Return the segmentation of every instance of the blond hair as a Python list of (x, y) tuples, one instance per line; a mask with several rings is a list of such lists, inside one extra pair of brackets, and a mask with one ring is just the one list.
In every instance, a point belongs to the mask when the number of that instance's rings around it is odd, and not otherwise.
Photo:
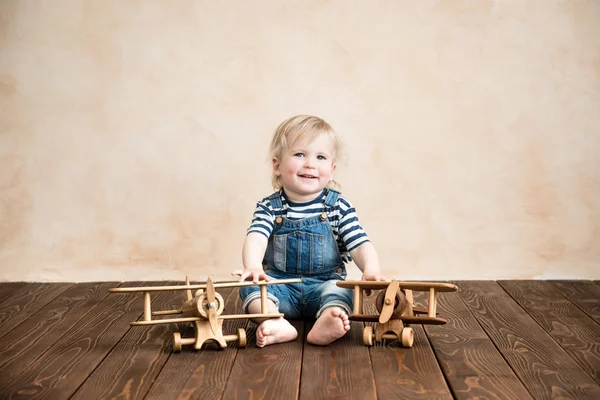
[[(342, 150), (342, 144), (341, 140), (330, 124), (318, 117), (309, 115), (297, 115), (282, 122), (277, 128), (273, 136), (269, 150), (270, 151), (271, 161), (275, 159), (280, 160), (283, 152), (293, 145), (298, 139), (307, 137), (308, 139), (313, 140), (320, 135), (327, 135), (332, 138), (334, 147), (333, 161), (331, 162), (335, 163), (338, 156)], [(275, 175), (273, 170), (271, 176), (271, 182), (274, 189), (278, 190), (282, 188), (282, 177)], [(339, 187), (339, 185), (334, 179), (328, 183), (327, 187), (332, 188)]]

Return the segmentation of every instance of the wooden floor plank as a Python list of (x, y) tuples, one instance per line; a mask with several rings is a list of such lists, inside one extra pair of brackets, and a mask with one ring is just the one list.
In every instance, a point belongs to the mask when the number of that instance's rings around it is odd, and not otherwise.
[(109, 282), (107, 283), (80, 283), (72, 286), (28, 319), (4, 336), (0, 342), (0, 387), (5, 386), (18, 376), (34, 361), (38, 358), (63, 336), (77, 325), (81, 318), (93, 310), (109, 294), (107, 289), (118, 284)]
[(0, 283), (0, 309), (2, 306), (2, 302), (13, 295), (13, 293), (17, 293), (22, 287), (26, 285), (26, 283), (24, 282), (4, 282)]
[[(130, 327), (129, 322), (137, 320), (141, 316), (142, 304), (142, 298), (140, 294), (133, 293), (129, 294), (111, 294), (75, 327), (61, 338), (47, 351), (6, 387), (0, 390), (7, 397), (12, 399), (29, 398), (56, 398), (65, 399), (70, 397), (100, 363), (124, 335)], [(145, 283), (128, 283), (127, 286), (139, 286)]]
[[(493, 343), (456, 292), (438, 294), (438, 309), (439, 316), (447, 320), (447, 324), (438, 326), (434, 325), (426, 325), (425, 330), (446, 378), (456, 399), (488, 398), (523, 400), (531, 398), (529, 393), (498, 351)], [(420, 301), (424, 304), (426, 293), (415, 294), (415, 299)]]
[(404, 348), (397, 340), (383, 346), (373, 346), (370, 350), (377, 391), (378, 399), (453, 399), (442, 372), (422, 326), (418, 325), (412, 325), (415, 335), (415, 342), (412, 348)]
[[(167, 400), (174, 399), (218, 399), (222, 397), (226, 385), (229, 379), (230, 373), (238, 351), (237, 344), (229, 341), (227, 349), (220, 350), (214, 345), (210, 345), (198, 351), (189, 346), (184, 346), (182, 353), (174, 353), (170, 357), (148, 393), (146, 400), (163, 399)], [(242, 313), (238, 289), (220, 289), (219, 291), (225, 302), (224, 314), (237, 314)], [(224, 334), (236, 333), (238, 328), (245, 328), (248, 320), (242, 319), (224, 321), (223, 328)], [(188, 329), (185, 337), (193, 336), (192, 329)]]
[[(382, 343), (377, 343), (369, 348), (376, 390), (378, 399), (452, 399), (451, 394), (422, 326), (418, 325), (413, 325), (415, 340), (412, 348), (403, 348), (400, 342), (396, 341), (386, 340)], [(374, 291), (372, 295), (364, 298), (363, 306), (366, 313), (376, 315), (378, 314), (375, 303), (379, 291)], [(361, 330), (359, 343), (363, 344)], [(366, 325), (376, 326), (376, 323), (367, 323)]]
[[(248, 323), (248, 348), (238, 350), (233, 342), (224, 351), (211, 347), (197, 352), (186, 345), (182, 353), (171, 354), (171, 336), (177, 326), (129, 327), (128, 323), (141, 315), (141, 294), (103, 294), (112, 284), (76, 284), (58, 294), (36, 284), (20, 283), (12, 285), (0, 284), (0, 299), (5, 292), (5, 302), (0, 301), (0, 323), (4, 304), (8, 304), (5, 321), (13, 325), (0, 341), (0, 398), (144, 398), (148, 399), (229, 398), (313, 399), (338, 397), (366, 399), (419, 398), (468, 398), (527, 399), (529, 395), (535, 398), (600, 398), (600, 384), (592, 377), (598, 370), (598, 323), (593, 320), (597, 307), (599, 283), (591, 281), (509, 282), (468, 282), (458, 282), (459, 293), (439, 293), (438, 313), (449, 322), (441, 326), (413, 326), (416, 335), (414, 347), (406, 350), (395, 341), (369, 348), (362, 344), (362, 323), (356, 321), (348, 335), (328, 346), (314, 346), (305, 343), (305, 321), (293, 321), (301, 336), (295, 341), (259, 349), (254, 344), (255, 325), (242, 319), (225, 321), (224, 332), (229, 334)], [(218, 290), (226, 300), (225, 313), (241, 312), (237, 289)], [(155, 294), (153, 308), (163, 301), (177, 307), (182, 301)]]
[(496, 282), (484, 281), (458, 281), (460, 296), (469, 307), (481, 325), (534, 398), (553, 398), (557, 397), (587, 399), (600, 399), (600, 386), (580, 367), (559, 346)]
[[(239, 350), (223, 395), (222, 399), (265, 399), (280, 400), (297, 399), (299, 388), (302, 358), (302, 349), (303, 341), (298, 339), (290, 342), (277, 344), (259, 348), (255, 346), (255, 327), (253, 323), (248, 330), (248, 348)], [(298, 320), (291, 320), (292, 325), (297, 329), (299, 338), (304, 337), (304, 321)]]
[[(120, 397), (134, 399), (143, 399), (170, 355), (172, 348), (172, 335), (177, 325), (173, 324), (134, 327), (128, 331), (110, 353), (86, 380), (71, 399), (107, 399)], [(180, 308), (185, 298), (184, 292), (167, 291), (169, 292), (155, 292), (152, 297), (152, 311)], [(181, 284), (180, 282), (159, 282), (152, 285), (174, 285)]]
[(600, 286), (591, 281), (547, 281), (565, 297), (593, 319), (600, 325)]
[(600, 326), (587, 315), (554, 289), (550, 283), (538, 280), (511, 280), (498, 282), (511, 296), (571, 357), (584, 370), (598, 383), (600, 383)]
[(0, 304), (0, 338), (4, 336), (9, 332), (58, 296), (70, 287), (73, 283), (27, 283)]
[[(376, 399), (376, 393), (372, 368), (368, 348), (362, 344), (362, 331), (365, 325), (360, 322), (351, 322), (351, 329), (346, 335), (329, 345), (325, 346), (317, 346), (307, 343), (304, 336), (304, 354), (302, 364), (302, 370), (300, 392), (300, 399), (322, 399), (339, 398), (360, 400), (365, 399)], [(312, 327), (312, 323), (306, 323), (306, 335)]]

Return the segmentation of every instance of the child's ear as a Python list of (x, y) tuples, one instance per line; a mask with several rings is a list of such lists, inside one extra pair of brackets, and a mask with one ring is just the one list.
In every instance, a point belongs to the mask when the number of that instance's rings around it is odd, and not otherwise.
[(331, 173), (332, 171), (332, 175), (335, 171), (337, 166), (338, 165), (334, 163), (332, 166)]
[(272, 162), (273, 173), (277, 176), (280, 175), (280, 165), (279, 161), (277, 157), (273, 157)]

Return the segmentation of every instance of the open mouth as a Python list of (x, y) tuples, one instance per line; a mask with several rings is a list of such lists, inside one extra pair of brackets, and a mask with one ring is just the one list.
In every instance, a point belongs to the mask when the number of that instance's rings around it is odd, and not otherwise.
[(303, 178), (313, 179), (317, 179), (317, 177), (316, 176), (308, 175), (298, 175)]

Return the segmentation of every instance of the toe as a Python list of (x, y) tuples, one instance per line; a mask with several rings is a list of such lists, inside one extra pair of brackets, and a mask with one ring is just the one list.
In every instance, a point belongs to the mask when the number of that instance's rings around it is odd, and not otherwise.
[(336, 307), (332, 307), (331, 310), (331, 315), (334, 317), (338, 317), (342, 315), (342, 310)]

